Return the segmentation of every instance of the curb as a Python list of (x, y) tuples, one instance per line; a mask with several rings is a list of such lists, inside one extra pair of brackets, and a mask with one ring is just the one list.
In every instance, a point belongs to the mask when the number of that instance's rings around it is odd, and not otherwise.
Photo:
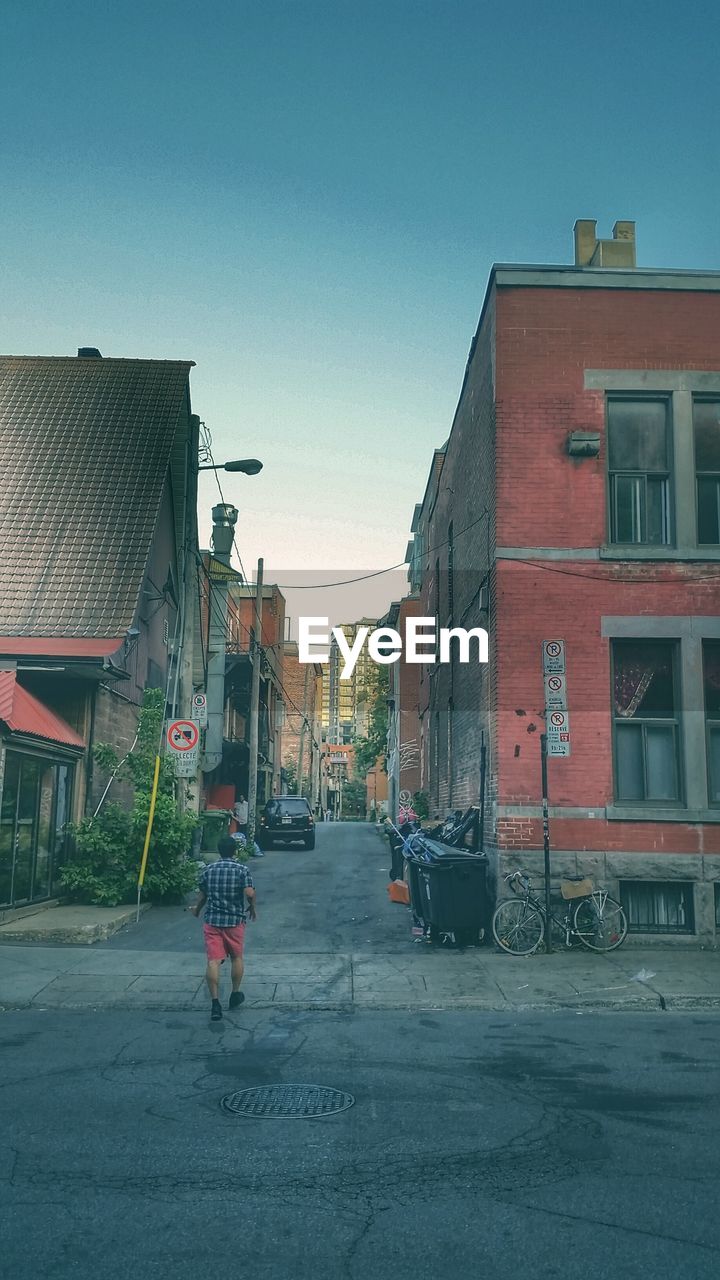
[[(134, 923), (137, 912), (137, 907), (128, 907), (127, 911), (110, 921), (52, 929), (14, 929), (12, 924), (0, 926), (0, 944), (28, 944), (39, 943), (73, 945), (91, 945), (96, 942), (106, 940), (130, 923)], [(141, 915), (151, 909), (152, 903), (142, 903), (140, 907)]]
[[(623, 1002), (597, 1001), (586, 1003), (562, 1001), (533, 1001), (520, 1005), (510, 1005), (496, 1000), (482, 1002), (473, 996), (466, 999), (411, 1001), (340, 1002), (304, 1001), (295, 1002), (245, 1000), (243, 1010), (264, 1011), (338, 1013), (401, 1012), (432, 1011), (437, 1013), (468, 1011), (491, 1014), (509, 1014), (574, 1012), (578, 1014), (609, 1013), (719, 1011), (720, 996), (677, 996), (664, 999), (664, 1005), (657, 996), (657, 1000), (634, 998)], [(0, 1006), (0, 1013), (21, 1011), (44, 1012), (85, 1011), (98, 1013), (107, 1012), (141, 1012), (202, 1013), (206, 1006), (196, 1001), (148, 1001), (119, 999), (102, 1003), (73, 1001), (45, 1004), (40, 1001), (4, 1001)]]

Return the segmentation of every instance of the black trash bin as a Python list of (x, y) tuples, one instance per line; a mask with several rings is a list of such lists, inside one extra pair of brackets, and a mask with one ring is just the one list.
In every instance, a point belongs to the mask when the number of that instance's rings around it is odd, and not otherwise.
[(415, 920), (421, 925), (428, 927), (430, 922), (427, 916), (427, 909), (424, 894), (424, 886), (421, 882), (420, 877), (421, 869), (425, 864), (420, 862), (412, 855), (406, 854), (404, 859), (405, 867), (405, 877), (409, 886), (410, 904)]
[[(414, 845), (410, 868), (416, 879), (415, 894), (418, 905), (418, 912), (429, 927), (433, 936), (452, 935), (457, 943), (477, 943), (487, 936), (490, 906), (487, 889), (487, 857), (483, 854), (476, 854), (447, 846), (435, 841), (422, 837)], [(413, 897), (413, 888), (411, 880), (411, 902)]]

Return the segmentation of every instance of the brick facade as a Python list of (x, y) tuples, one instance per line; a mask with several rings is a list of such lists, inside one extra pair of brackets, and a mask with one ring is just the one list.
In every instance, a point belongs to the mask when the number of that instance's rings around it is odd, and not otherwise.
[[(608, 525), (607, 394), (667, 396), (676, 433), (680, 431), (678, 395), (720, 394), (720, 278), (624, 271), (499, 268), (493, 272), (448, 442), (435, 458), (415, 529), (422, 549), (421, 612), (446, 626), (485, 627), (489, 633), (489, 663), (422, 667), (419, 697), (423, 782), (434, 817), (479, 801), (481, 738), (488, 745), (485, 842), (496, 879), (507, 869), (522, 864), (542, 878), (540, 737), (545, 728), (541, 641), (556, 636), (566, 641), (572, 755), (548, 761), (553, 875), (590, 871), (618, 894), (626, 880), (686, 881), (693, 885), (695, 936), (706, 942), (715, 938), (715, 886), (720, 880), (720, 809), (712, 809), (699, 755), (682, 801), (670, 806), (646, 804), (641, 814), (617, 802), (613, 765), (611, 653), (612, 636), (668, 637), (676, 648), (682, 672), (680, 733), (702, 735), (690, 723), (690, 684), (701, 680), (700, 643), (720, 635), (720, 549), (687, 546), (688, 513), (676, 517), (677, 534), (667, 548), (613, 550)], [(573, 431), (599, 434), (599, 456), (569, 457), (568, 438)]]

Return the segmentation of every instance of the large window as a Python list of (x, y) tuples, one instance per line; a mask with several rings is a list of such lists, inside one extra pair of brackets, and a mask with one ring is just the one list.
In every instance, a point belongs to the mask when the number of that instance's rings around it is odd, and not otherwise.
[(703, 648), (704, 699), (707, 734), (708, 780), (708, 796), (711, 806), (720, 806), (720, 641), (706, 641)]
[(627, 545), (634, 544), (667, 545), (672, 542), (669, 404), (667, 399), (623, 398), (608, 399), (608, 464), (609, 470), (611, 543)]
[(72, 787), (72, 766), (42, 757), (7, 749), (0, 807), (0, 905), (19, 906), (31, 901), (48, 899), (57, 885), (58, 873), (65, 853)]
[(671, 803), (681, 801), (679, 700), (677, 686), (677, 646), (672, 641), (614, 641), (613, 648), (613, 709), (616, 800), (623, 802)]
[(697, 485), (697, 538), (700, 545), (720, 545), (720, 400), (695, 400), (693, 404), (693, 423)]

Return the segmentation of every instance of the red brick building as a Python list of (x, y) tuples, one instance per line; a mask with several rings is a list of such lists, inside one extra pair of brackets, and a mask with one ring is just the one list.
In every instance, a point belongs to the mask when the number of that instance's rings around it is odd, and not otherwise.
[(479, 801), (481, 735), (488, 745), (485, 840), (496, 875), (521, 864), (542, 880), (540, 737), (545, 728), (542, 641), (564, 639), (571, 755), (548, 760), (553, 875), (588, 871), (624, 900), (634, 932), (715, 940), (720, 900), (720, 273), (635, 269), (634, 224), (617, 223), (612, 241), (597, 241), (594, 223), (577, 223), (575, 266), (494, 266), (447, 445), (435, 455), (426, 493), (414, 520), (414, 565), (420, 567), (422, 614), (437, 617), (442, 626), (486, 627), (490, 638), (490, 662), (421, 667), (420, 699), (423, 783), (436, 813)]
[[(388, 801), (388, 815), (397, 822), (399, 806), (410, 802), (421, 787), (422, 778), (421, 767), (419, 703), (421, 666), (402, 661), (388, 665), (389, 682), (388, 695), (387, 782), (384, 798)], [(394, 628), (404, 635), (407, 618), (421, 615), (421, 602), (419, 596), (411, 595), (398, 602), (394, 602), (382, 622), (383, 626)]]
[[(318, 663), (300, 663), (298, 656), (298, 643), (290, 640), (284, 642), (282, 649), (283, 667), (282, 677), (285, 708), (281, 737), (280, 755), (282, 770), (286, 771), (289, 765), (295, 768), (299, 793), (307, 796), (313, 809), (318, 805), (320, 794), (320, 777), (322, 742), (322, 665)], [(285, 781), (281, 779), (281, 787), (285, 789)]]

